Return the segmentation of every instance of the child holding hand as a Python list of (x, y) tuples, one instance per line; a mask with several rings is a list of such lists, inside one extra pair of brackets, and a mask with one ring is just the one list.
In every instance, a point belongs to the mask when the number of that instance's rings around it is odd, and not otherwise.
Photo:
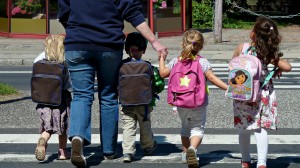
[[(194, 108), (177, 107), (177, 111), (179, 116), (181, 120), (181, 131), (182, 151), (182, 163), (187, 161), (189, 168), (198, 168), (199, 165), (197, 157), (197, 149), (201, 143), (204, 136), (204, 130), (206, 119), (206, 114), (208, 102), (208, 98), (206, 95), (204, 103), (201, 106)], [(194, 29), (190, 29), (183, 34), (182, 49), (180, 56), (171, 60), (167, 66), (165, 66), (165, 62), (163, 57), (160, 58), (159, 67), (160, 76), (165, 78), (169, 76), (171, 72), (173, 67), (180, 61), (184, 61), (189, 59), (195, 61), (198, 56), (199, 52), (203, 47), (204, 39), (202, 33), (199, 31)], [(203, 57), (199, 57), (199, 63), (201, 66), (203, 74), (205, 78), (218, 87), (224, 90), (226, 90), (228, 86), (213, 73), (212, 68), (208, 60)]]
[[(151, 127), (151, 113), (153, 110), (153, 106), (155, 106), (155, 95), (163, 91), (164, 87), (164, 82), (162, 81), (159, 86), (155, 84), (159, 81), (155, 80), (161, 77), (155, 76), (154, 71), (158, 68), (151, 66), (151, 62), (143, 61), (142, 57), (146, 50), (147, 46), (147, 41), (140, 33), (136, 32), (132, 32), (127, 35), (125, 45), (125, 50), (129, 57), (123, 60), (123, 63), (140, 62), (148, 64), (151, 68), (151, 83), (152, 85), (151, 90), (151, 94), (153, 95), (151, 103), (148, 105), (123, 105), (121, 100), (122, 109), (121, 112), (123, 124), (123, 140), (122, 144), (123, 152), (123, 161), (126, 163), (132, 162), (134, 160), (134, 156), (136, 152), (135, 141), (136, 140), (137, 124), (139, 124), (140, 130), (140, 145), (145, 155), (151, 155), (157, 147), (157, 142), (155, 141)], [(131, 88), (128, 89), (135, 93), (141, 91), (145, 93), (148, 92), (146, 88), (139, 88), (135, 86), (140, 84), (138, 82), (130, 84), (130, 81), (127, 81), (127, 85)], [(144, 93), (143, 96), (146, 97)]]
[[(243, 168), (250, 168), (251, 159), (250, 154), (250, 136), (253, 132), (257, 142), (257, 151), (258, 155), (257, 164), (257, 168), (266, 168), (267, 155), (268, 151), (268, 135), (266, 129), (276, 130), (278, 121), (277, 114), (277, 105), (276, 97), (272, 80), (270, 80), (262, 89), (261, 98), (256, 102), (249, 102), (238, 100), (233, 100), (234, 126), (239, 129), (239, 144), (242, 157), (241, 163)], [(273, 20), (263, 17), (259, 17), (256, 22), (250, 35), (251, 42), (238, 45), (234, 52), (233, 57), (237, 57), (243, 53), (247, 53), (256, 57), (262, 62), (262, 78), (260, 79), (261, 83), (265, 80), (269, 73), (267, 65), (272, 64), (278, 68), (275, 72), (275, 76), (280, 75), (282, 71), (287, 72), (291, 71), (291, 64), (280, 58), (283, 54), (279, 50), (279, 45), (281, 41), (277, 26)]]

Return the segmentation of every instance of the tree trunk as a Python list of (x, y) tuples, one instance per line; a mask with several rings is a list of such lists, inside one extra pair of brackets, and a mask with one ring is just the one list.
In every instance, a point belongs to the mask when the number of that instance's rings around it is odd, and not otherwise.
[(215, 10), (214, 27), (214, 42), (217, 43), (221, 43), (222, 41), (222, 12), (223, 0), (215, 0)]

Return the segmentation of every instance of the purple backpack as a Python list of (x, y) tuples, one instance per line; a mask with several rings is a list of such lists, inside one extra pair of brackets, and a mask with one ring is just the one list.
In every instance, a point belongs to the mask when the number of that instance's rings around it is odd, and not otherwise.
[(188, 59), (183, 61), (179, 60), (174, 66), (171, 71), (169, 79), (168, 88), (168, 97), (167, 99), (168, 103), (174, 106), (188, 108), (193, 108), (198, 107), (202, 105), (206, 98), (206, 84), (205, 77), (200, 64), (199, 60), (201, 56), (197, 56), (195, 60)]
[(255, 52), (251, 52), (249, 43), (245, 43), (243, 47), (241, 55), (232, 59), (229, 63), (229, 75), (228, 82), (229, 86), (227, 91), (226, 92), (226, 96), (233, 99), (238, 100), (250, 102), (255, 102), (261, 99), (261, 89), (260, 80), (262, 73), (262, 65), (260, 60), (256, 57), (256, 53)]

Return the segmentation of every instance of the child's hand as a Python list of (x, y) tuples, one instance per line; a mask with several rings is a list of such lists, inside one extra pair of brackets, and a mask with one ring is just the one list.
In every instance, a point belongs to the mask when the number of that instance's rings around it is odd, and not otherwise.
[(282, 71), (279, 69), (277, 69), (274, 74), (273, 77), (275, 80), (277, 76), (277, 78), (278, 78), (279, 80), (282, 75)]
[(163, 53), (159, 53), (158, 61), (160, 61), (162, 59), (165, 61), (166, 58)]

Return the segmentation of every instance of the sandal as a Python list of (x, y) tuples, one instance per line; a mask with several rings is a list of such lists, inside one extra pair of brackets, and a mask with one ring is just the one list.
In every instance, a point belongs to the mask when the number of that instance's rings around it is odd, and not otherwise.
[(38, 141), (37, 146), (35, 152), (35, 156), (38, 161), (44, 161), (46, 153), (47, 143), (47, 141), (42, 137), (40, 137)]
[(65, 160), (70, 159), (70, 153), (66, 150), (68, 149), (59, 149), (58, 152), (58, 158), (56, 159), (61, 160)]

